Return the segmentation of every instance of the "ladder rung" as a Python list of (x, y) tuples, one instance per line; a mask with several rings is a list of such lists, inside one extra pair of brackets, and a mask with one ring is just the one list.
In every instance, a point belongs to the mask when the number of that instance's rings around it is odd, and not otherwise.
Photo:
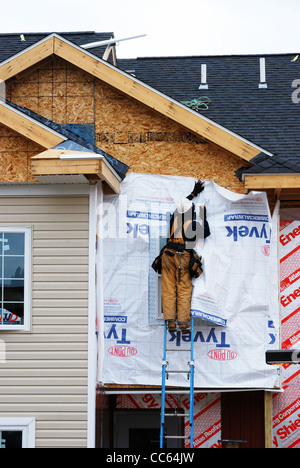
[(167, 352), (191, 352), (191, 349), (166, 349)]
[(165, 413), (165, 416), (168, 417), (188, 417), (189, 419), (190, 415), (191, 414), (183, 413)]
[[(180, 408), (174, 408), (169, 412), (166, 413), (165, 404), (166, 381), (170, 376), (172, 374), (185, 374), (189, 382), (190, 380), (190, 403), (193, 404), (194, 392), (194, 384), (193, 377), (195, 369), (195, 362), (193, 358), (194, 341), (192, 336), (194, 333), (194, 319), (192, 316), (191, 321), (191, 326), (187, 329), (183, 330), (177, 327), (174, 331), (185, 331), (189, 336), (189, 342), (188, 348), (185, 346), (179, 349), (169, 348), (167, 346), (167, 322), (165, 322), (164, 331), (164, 351), (162, 365), (162, 396), (161, 413), (160, 436), (160, 448), (163, 448), (163, 439), (180, 439), (189, 440), (191, 448), (193, 448), (193, 434), (194, 416), (192, 410), (188, 413), (181, 413), (176, 411)], [(183, 417), (189, 419), (190, 431), (190, 436), (177, 435), (167, 436), (164, 435), (165, 421), (165, 417)], [(175, 351), (186, 352), (190, 352), (190, 360), (187, 364), (186, 370), (167, 370), (170, 364), (167, 359), (167, 352), (177, 352)], [(171, 367), (176, 367), (176, 364), (172, 362)], [(178, 362), (177, 366), (179, 366)]]

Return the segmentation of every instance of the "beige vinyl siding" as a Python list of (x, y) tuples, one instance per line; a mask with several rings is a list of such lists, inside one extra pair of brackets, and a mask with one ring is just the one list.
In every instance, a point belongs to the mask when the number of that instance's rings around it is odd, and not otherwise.
[(73, 447), (87, 447), (87, 409), (88, 329), (88, 259), (89, 237), (89, 196), (55, 197), (22, 197), (0, 198), (0, 226), (32, 226), (32, 323), (30, 332), (10, 332), (0, 331), (0, 339), (6, 342), (6, 364), (0, 364), (0, 417), (36, 417), (36, 448)]

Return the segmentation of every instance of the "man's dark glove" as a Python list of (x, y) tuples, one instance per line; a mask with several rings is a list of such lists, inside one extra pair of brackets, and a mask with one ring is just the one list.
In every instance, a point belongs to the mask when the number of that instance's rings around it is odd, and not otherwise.
[(192, 193), (195, 197), (201, 193), (204, 189), (204, 182), (203, 182), (200, 180), (198, 180), (195, 184), (194, 188), (192, 192)]

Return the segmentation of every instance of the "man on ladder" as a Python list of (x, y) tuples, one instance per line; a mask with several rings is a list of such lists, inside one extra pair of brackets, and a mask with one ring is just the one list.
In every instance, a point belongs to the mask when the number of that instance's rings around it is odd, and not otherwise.
[[(193, 249), (199, 238), (206, 238), (211, 234), (206, 217), (206, 208), (202, 206), (201, 211), (203, 226), (196, 221), (195, 204), (191, 201), (204, 190), (204, 183), (199, 179), (195, 184), (193, 191), (187, 198), (180, 200), (170, 220), (170, 236), (166, 245), (154, 262), (152, 266), (156, 272), (161, 273), (161, 286), (163, 310), (165, 322), (164, 335), (164, 346), (162, 368), (161, 424), (160, 429), (160, 448), (163, 448), (164, 440), (173, 438), (186, 439), (185, 435), (171, 436), (165, 435), (165, 417), (171, 415), (165, 413), (166, 380), (170, 374), (186, 373), (184, 370), (169, 370), (167, 358), (167, 352), (173, 350), (167, 349), (167, 329), (171, 332), (176, 331), (176, 319), (182, 333), (191, 333), (190, 361), (188, 363), (189, 369), (187, 373), (190, 384), (190, 414), (174, 414), (178, 416), (189, 417), (190, 423), (190, 447), (193, 448), (193, 417), (194, 395), (194, 356), (193, 345), (194, 321), (191, 315), (192, 277), (199, 277), (202, 272), (201, 260)], [(191, 321), (191, 330), (188, 329)]]
[(161, 284), (162, 302), (164, 318), (167, 322), (169, 331), (172, 332), (176, 331), (176, 319), (182, 333), (189, 333), (189, 327), (191, 310), (192, 280), (193, 277), (198, 278), (202, 272), (202, 268), (201, 260), (193, 249), (200, 237), (207, 238), (210, 234), (209, 225), (206, 218), (206, 210), (204, 206), (202, 207), (203, 217), (203, 225), (196, 221), (195, 204), (191, 201), (200, 194), (204, 189), (204, 182), (198, 180), (195, 184), (194, 188), (191, 194), (178, 202), (177, 207), (170, 220), (170, 236), (166, 245), (162, 250), (159, 257), (154, 261), (153, 268), (161, 274)]

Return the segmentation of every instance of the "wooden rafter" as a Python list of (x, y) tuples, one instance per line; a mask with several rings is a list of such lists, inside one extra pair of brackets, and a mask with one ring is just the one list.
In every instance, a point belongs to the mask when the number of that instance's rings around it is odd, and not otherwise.
[(51, 148), (57, 145), (66, 139), (44, 125), (37, 122), (13, 108), (0, 101), (0, 123), (12, 129), (18, 133), (45, 148)]

